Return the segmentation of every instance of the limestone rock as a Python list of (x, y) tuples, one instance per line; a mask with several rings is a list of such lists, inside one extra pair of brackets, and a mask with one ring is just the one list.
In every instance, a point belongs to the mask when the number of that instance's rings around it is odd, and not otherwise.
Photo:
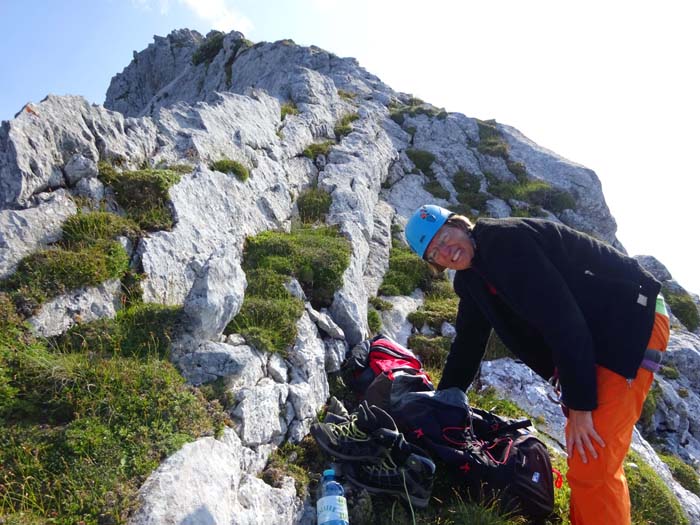
[(55, 298), (42, 305), (38, 313), (28, 319), (33, 332), (37, 335), (44, 337), (59, 335), (78, 322), (88, 322), (103, 318), (114, 318), (121, 305), (121, 285), (119, 279), (112, 279), (96, 287), (81, 288)]
[(667, 281), (672, 279), (672, 275), (664, 265), (659, 260), (652, 256), (648, 255), (639, 255), (634, 257), (643, 268), (652, 274), (658, 281), (662, 282)]
[(227, 388), (234, 389), (254, 387), (265, 374), (265, 360), (260, 352), (247, 345), (235, 345), (204, 341), (192, 352), (186, 353), (179, 358), (178, 363), (183, 375), (191, 384), (198, 385), (213, 381), (219, 378), (224, 378)]
[(410, 297), (404, 296), (381, 297), (392, 305), (391, 309), (380, 312), (380, 316), (382, 321), (382, 333), (393, 339), (400, 344), (404, 346), (408, 346), (408, 339), (412, 332), (412, 324), (406, 318), (408, 314), (418, 309), (424, 303), (424, 294), (421, 290), (416, 290)]
[(36, 198), (33, 206), (25, 209), (6, 209), (0, 211), (0, 279), (7, 277), (15, 270), (16, 266), (22, 258), (45, 247), (61, 238), (63, 222), (70, 216), (76, 213), (76, 206), (63, 189), (55, 192), (41, 195)]

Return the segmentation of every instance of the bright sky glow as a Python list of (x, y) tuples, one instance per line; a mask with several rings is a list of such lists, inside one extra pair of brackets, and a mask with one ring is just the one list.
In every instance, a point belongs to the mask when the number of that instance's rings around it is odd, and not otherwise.
[(636, 1), (489, 0), (433, 1), (395, 0), (341, 2), (336, 0), (68, 0), (55, 3), (40, 0), (0, 0), (1, 72), (4, 81), (0, 96), (0, 119), (9, 119), (28, 101), (39, 101), (47, 94), (78, 94), (100, 104), (112, 76), (129, 64), (133, 50), (143, 50), (156, 34), (164, 36), (175, 28), (238, 30), (254, 41), (290, 38), (302, 45), (314, 44), (342, 56), (354, 56), (361, 65), (397, 90), (413, 94), (433, 104), (474, 117), (497, 120), (513, 126), (544, 147), (594, 170), (601, 180), (608, 205), (618, 224), (618, 237), (631, 254), (654, 254), (686, 289), (700, 294), (700, 243), (697, 231), (700, 224), (700, 164), (696, 160), (700, 138), (700, 73), (698, 66), (700, 8), (694, 0)]

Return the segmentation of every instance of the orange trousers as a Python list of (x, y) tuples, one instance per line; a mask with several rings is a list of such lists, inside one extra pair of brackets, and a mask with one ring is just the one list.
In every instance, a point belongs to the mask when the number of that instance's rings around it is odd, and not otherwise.
[[(653, 381), (653, 372), (640, 368), (635, 379), (631, 381), (603, 367), (596, 366), (598, 406), (592, 413), (594, 427), (605, 443), (604, 449), (595, 444), (598, 459), (589, 458), (585, 465), (576, 451), (568, 461), (569, 468), (567, 478), (571, 489), (570, 518), (572, 525), (629, 525), (631, 521), (630, 499), (624, 471), (624, 460), (631, 443), (634, 425), (640, 417), (644, 401)], [(665, 351), (669, 337), (669, 318), (657, 312), (648, 348)]]

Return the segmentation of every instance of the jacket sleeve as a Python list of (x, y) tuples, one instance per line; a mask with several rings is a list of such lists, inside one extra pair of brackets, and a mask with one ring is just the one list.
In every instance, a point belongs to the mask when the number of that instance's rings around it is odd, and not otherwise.
[(465, 296), (460, 299), (456, 323), (456, 337), (452, 344), (444, 366), (442, 378), (438, 386), (438, 390), (454, 387), (466, 390), (473, 380), (478, 370), (479, 365), (484, 354), (487, 341), (491, 330), (491, 326), (471, 297)]
[(597, 388), (593, 339), (583, 314), (565, 280), (537, 242), (526, 234), (510, 235), (500, 243), (502, 248), (498, 261), (492, 261), (498, 268), (495, 283), (515, 312), (538, 330), (551, 350), (554, 363), (558, 370), (563, 402), (570, 408), (578, 410), (594, 410), (597, 406)]

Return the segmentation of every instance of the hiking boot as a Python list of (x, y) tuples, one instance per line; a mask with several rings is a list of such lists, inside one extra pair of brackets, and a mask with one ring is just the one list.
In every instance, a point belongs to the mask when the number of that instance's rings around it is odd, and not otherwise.
[(379, 464), (355, 463), (344, 465), (344, 473), (351, 482), (357, 486), (365, 489), (372, 494), (386, 494), (399, 496), (418, 508), (424, 508), (428, 506), (433, 486), (435, 471), (435, 465), (423, 450), (404, 441), (403, 450), (395, 448), (383, 458)]
[(344, 421), (337, 423), (332, 422), (314, 423), (311, 428), (311, 433), (321, 449), (336, 458), (348, 461), (381, 462), (389, 450), (403, 438), (400, 434), (391, 416), (381, 409), (363, 402), (358, 408), (357, 412), (352, 414)]
[(333, 395), (327, 403), (326, 414), (324, 419), (324, 423), (340, 424), (349, 421), (351, 417), (349, 413), (341, 401), (334, 396)]

